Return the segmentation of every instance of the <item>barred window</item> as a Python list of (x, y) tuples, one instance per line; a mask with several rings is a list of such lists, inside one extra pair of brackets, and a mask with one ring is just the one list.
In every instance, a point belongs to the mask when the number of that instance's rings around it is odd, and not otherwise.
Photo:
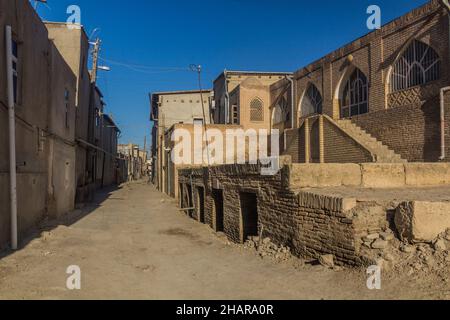
[(306, 92), (302, 102), (301, 109), (301, 116), (304, 117), (313, 114), (321, 114), (322, 112), (322, 101), (323, 103), (322, 97), (319, 91), (315, 85), (311, 84), (310, 84)]
[(345, 118), (361, 114), (368, 113), (368, 84), (367, 77), (359, 69), (355, 69), (348, 79), (345, 85), (342, 98), (341, 105), (341, 117)]
[(258, 98), (255, 98), (251, 101), (250, 106), (250, 121), (255, 122), (260, 122), (264, 121), (264, 115), (263, 104), (262, 100)]
[(401, 91), (416, 86), (423, 85), (429, 82), (440, 79), (440, 59), (436, 51), (426, 44), (415, 39), (408, 47), (396, 63), (391, 76), (391, 92)]

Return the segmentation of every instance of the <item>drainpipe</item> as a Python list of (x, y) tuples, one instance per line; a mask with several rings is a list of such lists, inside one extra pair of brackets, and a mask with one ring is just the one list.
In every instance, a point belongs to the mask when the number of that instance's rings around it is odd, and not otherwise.
[(440, 161), (444, 161), (446, 159), (446, 155), (445, 134), (445, 101), (444, 96), (445, 92), (450, 91), (450, 87), (443, 87), (445, 88), (441, 88), (440, 95), (440, 118), (441, 138), (441, 155), (439, 159)]
[(294, 117), (295, 105), (295, 101), (294, 86), (294, 82), (293, 77), (286, 76), (286, 78), (291, 84), (291, 129), (294, 129), (295, 121)]
[[(445, 88), (441, 88), (440, 97), (440, 117), (441, 139), (441, 155), (439, 159), (440, 161), (444, 161), (446, 159), (445, 140), (445, 113), (444, 94), (445, 92), (450, 90), (450, 87), (443, 87)], [(449, 0), (441, 0), (441, 4), (443, 5), (447, 12), (447, 17), (449, 25), (448, 30), (450, 35), (450, 4)], [(448, 39), (449, 43), (449, 47), (450, 45), (450, 38)]]
[(13, 80), (12, 51), (12, 31), (11, 26), (6, 26), (5, 30), (6, 36), (6, 59), (8, 99), (9, 136), (10, 170), (10, 199), (11, 221), (11, 247), (13, 250), (17, 250), (17, 188), (16, 157), (15, 125), (14, 94)]
[(230, 99), (229, 93), (228, 91), (227, 72), (228, 71), (224, 70), (225, 84), (225, 100), (226, 98), (225, 107), (225, 124), (229, 124), (229, 111), (230, 103), (229, 105)]

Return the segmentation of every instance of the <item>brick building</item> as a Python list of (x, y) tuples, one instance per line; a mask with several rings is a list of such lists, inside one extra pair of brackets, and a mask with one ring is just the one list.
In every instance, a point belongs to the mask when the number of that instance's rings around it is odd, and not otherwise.
[[(297, 162), (358, 162), (367, 161), (390, 162), (406, 161), (415, 162), (433, 162), (450, 158), (449, 126), (450, 96), (444, 91), (445, 131), (445, 152), (441, 152), (441, 142), (440, 97), (441, 89), (450, 84), (449, 17), (448, 10), (440, 1), (432, 0), (423, 6), (385, 25), (381, 28), (340, 48), (295, 72), (295, 113), (296, 129), (287, 133), (286, 153), (292, 155)], [(321, 118), (320, 113), (329, 116)]]
[(271, 92), (278, 96), (279, 92), (270, 87), (278, 82), (278, 86), (286, 86), (286, 78), (290, 79), (293, 73), (281, 72), (265, 72), (243, 71), (225, 71), (218, 76), (213, 85), (214, 97), (211, 107), (211, 116), (215, 124), (224, 124), (241, 125), (245, 130), (250, 129), (270, 129), (272, 121), (272, 103)]
[[(253, 238), (268, 237), (276, 244), (290, 247), (295, 255), (319, 258), (322, 254), (331, 254), (339, 264), (360, 265), (380, 264), (379, 259), (391, 240), (372, 242), (368, 235), (385, 236), (411, 242), (432, 242), (450, 226), (448, 186), (450, 182), (449, 160), (450, 68), (450, 21), (448, 9), (442, 1), (432, 0), (423, 6), (362, 37), (295, 72), (292, 79), (286, 75), (266, 84), (252, 76), (224, 73), (215, 81), (212, 114), (215, 123), (236, 124), (251, 129), (252, 101), (249, 97), (261, 95), (259, 107), (264, 106), (260, 124), (284, 131), (280, 146), (284, 153), (280, 160), (283, 169), (273, 176), (263, 176), (259, 165), (233, 165), (184, 168), (178, 171), (179, 205), (188, 215), (218, 232), (222, 232), (233, 242), (242, 243)], [(241, 100), (243, 90), (250, 93)]]

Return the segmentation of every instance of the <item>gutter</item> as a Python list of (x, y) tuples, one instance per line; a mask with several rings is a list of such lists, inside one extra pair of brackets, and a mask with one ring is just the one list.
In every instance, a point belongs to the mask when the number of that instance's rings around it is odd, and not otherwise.
[[(444, 97), (445, 92), (450, 91), (450, 87), (443, 87), (445, 88), (441, 88), (440, 95), (440, 120), (441, 142), (441, 155), (439, 159), (441, 161), (447, 160), (446, 159), (446, 155), (445, 132), (445, 95)], [(441, 0), (441, 3), (443, 7), (447, 10), (447, 16), (449, 25), (448, 27), (448, 31), (450, 34), (450, 4), (449, 0)], [(450, 38), (448, 39), (449, 43), (449, 47), (450, 45)]]
[(295, 101), (294, 86), (294, 82), (293, 77), (286, 76), (286, 78), (291, 84), (291, 129), (294, 129), (295, 123), (294, 114), (295, 116), (294, 110), (295, 112)]
[(12, 29), (9, 25), (5, 27), (6, 45), (6, 58), (7, 80), (8, 110), (9, 132), (9, 151), (10, 173), (10, 197), (11, 231), (11, 246), (12, 250), (17, 250), (18, 245), (17, 228), (17, 184), (16, 151), (15, 128), (15, 109), (13, 79), (13, 67), (12, 44)]
[(446, 159), (446, 154), (445, 133), (445, 95), (444, 97), (445, 92), (446, 92), (450, 91), (450, 86), (448, 87), (441, 88), (440, 93), (440, 131), (441, 137), (441, 155), (439, 159), (441, 161), (447, 160)]
[(227, 70), (224, 70), (224, 76), (225, 94), (225, 100), (226, 98), (225, 107), (225, 124), (229, 124), (230, 121), (229, 116), (230, 98), (228, 90)]

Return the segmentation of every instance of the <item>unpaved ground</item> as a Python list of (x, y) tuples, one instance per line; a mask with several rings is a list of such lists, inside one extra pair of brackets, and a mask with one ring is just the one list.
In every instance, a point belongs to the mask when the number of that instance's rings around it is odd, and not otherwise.
[[(66, 225), (44, 231), (29, 241), (20, 252), (3, 254), (0, 260), (0, 298), (5, 299), (399, 299), (450, 298), (450, 286), (430, 274), (426, 279), (399, 275), (383, 279), (381, 291), (367, 290), (364, 270), (331, 271), (319, 266), (302, 266), (301, 262), (294, 259), (279, 264), (268, 258), (261, 259), (253, 250), (228, 243), (225, 239), (213, 233), (210, 228), (193, 221), (178, 211), (173, 200), (163, 195), (144, 183), (133, 183), (107, 194), (98, 194), (97, 205), (73, 213), (65, 221)], [(81, 290), (69, 291), (66, 287), (66, 270), (69, 265), (79, 265), (82, 273)]]

